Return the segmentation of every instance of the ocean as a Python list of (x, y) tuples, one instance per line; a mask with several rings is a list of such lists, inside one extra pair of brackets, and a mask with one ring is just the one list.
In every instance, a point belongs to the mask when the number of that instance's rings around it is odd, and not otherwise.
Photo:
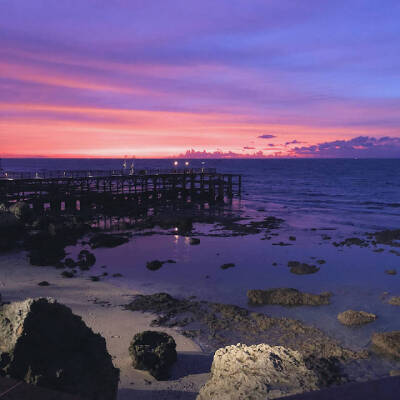
[[(193, 168), (204, 166), (223, 172), (243, 175), (243, 191), (241, 206), (253, 211), (263, 206), (272, 213), (284, 215), (295, 223), (303, 225), (310, 223), (329, 223), (366, 229), (394, 228), (400, 224), (397, 219), (400, 215), (400, 159), (243, 159), (208, 160), (188, 160)], [(4, 170), (21, 171), (59, 170), (66, 169), (122, 169), (123, 159), (58, 159), (36, 158), (34, 159), (2, 159)], [(135, 169), (145, 169), (158, 168), (163, 169), (172, 168), (174, 159), (134, 159)], [(185, 160), (178, 160), (182, 166)]]

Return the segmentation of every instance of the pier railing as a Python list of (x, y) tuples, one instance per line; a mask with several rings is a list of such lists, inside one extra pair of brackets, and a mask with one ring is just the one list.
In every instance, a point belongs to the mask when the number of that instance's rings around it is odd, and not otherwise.
[(116, 177), (137, 175), (186, 174), (216, 174), (216, 168), (177, 168), (175, 169), (125, 169), (103, 170), (55, 170), (51, 171), (47, 170), (41, 170), (33, 172), (29, 171), (20, 172), (16, 171), (3, 171), (0, 175), (0, 179), (11, 179), (15, 180), (32, 179), (43, 179), (66, 178), (80, 178), (103, 177)]
[(0, 181), (0, 204), (10, 204), (17, 201), (22, 201), (26, 202), (36, 209), (42, 209), (48, 202), (54, 210), (64, 207), (74, 209), (77, 201), (93, 204), (108, 204), (113, 201), (121, 202), (130, 201), (137, 203), (146, 204), (164, 201), (171, 201), (175, 199), (189, 201), (207, 197), (210, 202), (234, 197), (241, 194), (241, 175), (225, 173), (219, 173), (213, 168), (178, 168), (176, 169), (151, 169), (135, 170), (131, 169), (109, 170), (69, 170), (26, 172), (4, 172), (3, 177)]

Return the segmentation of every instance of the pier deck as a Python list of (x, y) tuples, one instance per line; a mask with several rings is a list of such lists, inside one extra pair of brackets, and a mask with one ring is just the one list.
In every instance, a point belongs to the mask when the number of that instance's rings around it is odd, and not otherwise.
[(50, 208), (61, 209), (76, 208), (77, 202), (92, 202), (96, 203), (126, 200), (133, 200), (138, 202), (159, 201), (163, 199), (207, 197), (211, 202), (226, 197), (230, 198), (241, 193), (241, 175), (219, 173), (214, 169), (199, 168), (201, 169), (146, 170), (134, 172), (127, 170), (91, 171), (52, 171), (29, 173), (31, 172), (4, 172), (0, 180), (0, 203), (11, 204), (17, 201), (26, 201), (35, 208), (43, 208), (46, 203)]

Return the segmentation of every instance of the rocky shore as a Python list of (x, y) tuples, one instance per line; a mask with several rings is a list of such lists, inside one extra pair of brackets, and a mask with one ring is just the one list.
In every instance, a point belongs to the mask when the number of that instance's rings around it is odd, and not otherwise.
[[(40, 327), (20, 332), (17, 324), (2, 323), (0, 330), (3, 340), (0, 369), (5, 374), (70, 392), (71, 382), (62, 376), (79, 375), (85, 387), (91, 387), (97, 379), (102, 380), (94, 394), (79, 392), (89, 398), (114, 399), (100, 384), (106, 384), (112, 393), (116, 393), (117, 367), (120, 371), (118, 399), (155, 398), (162, 392), (165, 399), (176, 398), (177, 392), (185, 399), (214, 399), (274, 398), (363, 378), (364, 369), (354, 372), (360, 366), (368, 366), (374, 356), (400, 360), (398, 331), (382, 332), (377, 329), (371, 337), (371, 347), (356, 350), (341, 343), (316, 327), (296, 319), (271, 316), (259, 311), (262, 305), (292, 309), (327, 307), (335, 301), (335, 293), (322, 291), (304, 291), (290, 287), (274, 287), (268, 283), (247, 291), (248, 306), (241, 307), (219, 302), (198, 300), (194, 297), (173, 296), (160, 292), (145, 294), (115, 286), (102, 281), (107, 277), (123, 277), (120, 273), (111, 274), (105, 270), (95, 273), (90, 270), (98, 268), (98, 250), (113, 249), (128, 243), (136, 236), (167, 235), (184, 235), (190, 248), (201, 251), (206, 237), (242, 237), (255, 235), (262, 240), (273, 240), (284, 221), (270, 216), (257, 220), (235, 215), (160, 215), (141, 220), (117, 232), (104, 232), (94, 225), (90, 217), (45, 215), (37, 217), (22, 203), (0, 211), (0, 248), (6, 255), (1, 264), (0, 291), (6, 304), (0, 308), (0, 320), (15, 320), (13, 314), (26, 315), (26, 320), (38, 320), (56, 308), (59, 315), (69, 315), (68, 323), (57, 321), (48, 330), (44, 321)], [(15, 354), (21, 353), (16, 343), (20, 333), (27, 337), (27, 348), (37, 342), (28, 340), (33, 331), (41, 332), (40, 336), (46, 337), (54, 330), (57, 340), (53, 350), (35, 345), (41, 352), (56, 354), (59, 362), (39, 369), (34, 356), (30, 362), (32, 367), (29, 374)], [(383, 246), (398, 247), (400, 238), (397, 230), (370, 233), (361, 238), (348, 238), (332, 244), (340, 249), (350, 247), (370, 248), (376, 253)], [(95, 353), (108, 365), (107, 377), (93, 376), (72, 368), (56, 350), (61, 343), (66, 343), (71, 353), (81, 354), (85, 361), (76, 361), (93, 371), (95, 362), (89, 358)], [(380, 316), (363, 310), (344, 309), (334, 315), (346, 330), (364, 329), (379, 322)], [(324, 272), (326, 260), (312, 256), (313, 262), (293, 261), (278, 263), (292, 278), (307, 279)], [(99, 333), (101, 337), (95, 350), (90, 350), (91, 339), (87, 339), (87, 348), (75, 348), (61, 329), (61, 324), (81, 327), (81, 331), (93, 339)], [(150, 274), (161, 273), (176, 264), (175, 259), (151, 255), (142, 266)], [(229, 276), (243, 267), (227, 259), (216, 263), (216, 271)], [(269, 242), (271, 246), (297, 246), (302, 237), (290, 235), (284, 240)], [(380, 301), (386, 308), (399, 306), (398, 295), (384, 295)], [(213, 227), (206, 232), (195, 229), (198, 223), (209, 223)], [(67, 254), (66, 247), (80, 245), (75, 255)], [(32, 300), (52, 296), (58, 301)], [(22, 253), (12, 253), (19, 250), (26, 251), (28, 263)]]

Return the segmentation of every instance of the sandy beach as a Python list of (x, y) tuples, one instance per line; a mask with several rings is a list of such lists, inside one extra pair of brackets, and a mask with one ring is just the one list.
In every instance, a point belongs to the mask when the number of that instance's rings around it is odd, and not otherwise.
[[(52, 267), (34, 267), (29, 264), (23, 253), (9, 253), (0, 257), (0, 292), (4, 301), (19, 301), (28, 298), (51, 297), (71, 308), (74, 313), (82, 317), (84, 321), (94, 332), (99, 333), (106, 339), (107, 348), (113, 359), (114, 365), (120, 369), (120, 379), (118, 399), (193, 399), (201, 386), (207, 380), (211, 361), (210, 356), (203, 353), (198, 345), (189, 339), (179, 334), (175, 329), (161, 329), (173, 336), (177, 344), (178, 360), (172, 371), (172, 378), (167, 381), (157, 381), (148, 373), (133, 369), (128, 351), (129, 344), (134, 334), (148, 329), (157, 330), (149, 325), (154, 316), (145, 313), (128, 311), (123, 309), (122, 305), (128, 303), (137, 292), (127, 289), (123, 289), (104, 282), (93, 282), (84, 277), (78, 277), (71, 279), (61, 277), (60, 272)], [(51, 285), (42, 287), (37, 285), (41, 281), (48, 281)]]

